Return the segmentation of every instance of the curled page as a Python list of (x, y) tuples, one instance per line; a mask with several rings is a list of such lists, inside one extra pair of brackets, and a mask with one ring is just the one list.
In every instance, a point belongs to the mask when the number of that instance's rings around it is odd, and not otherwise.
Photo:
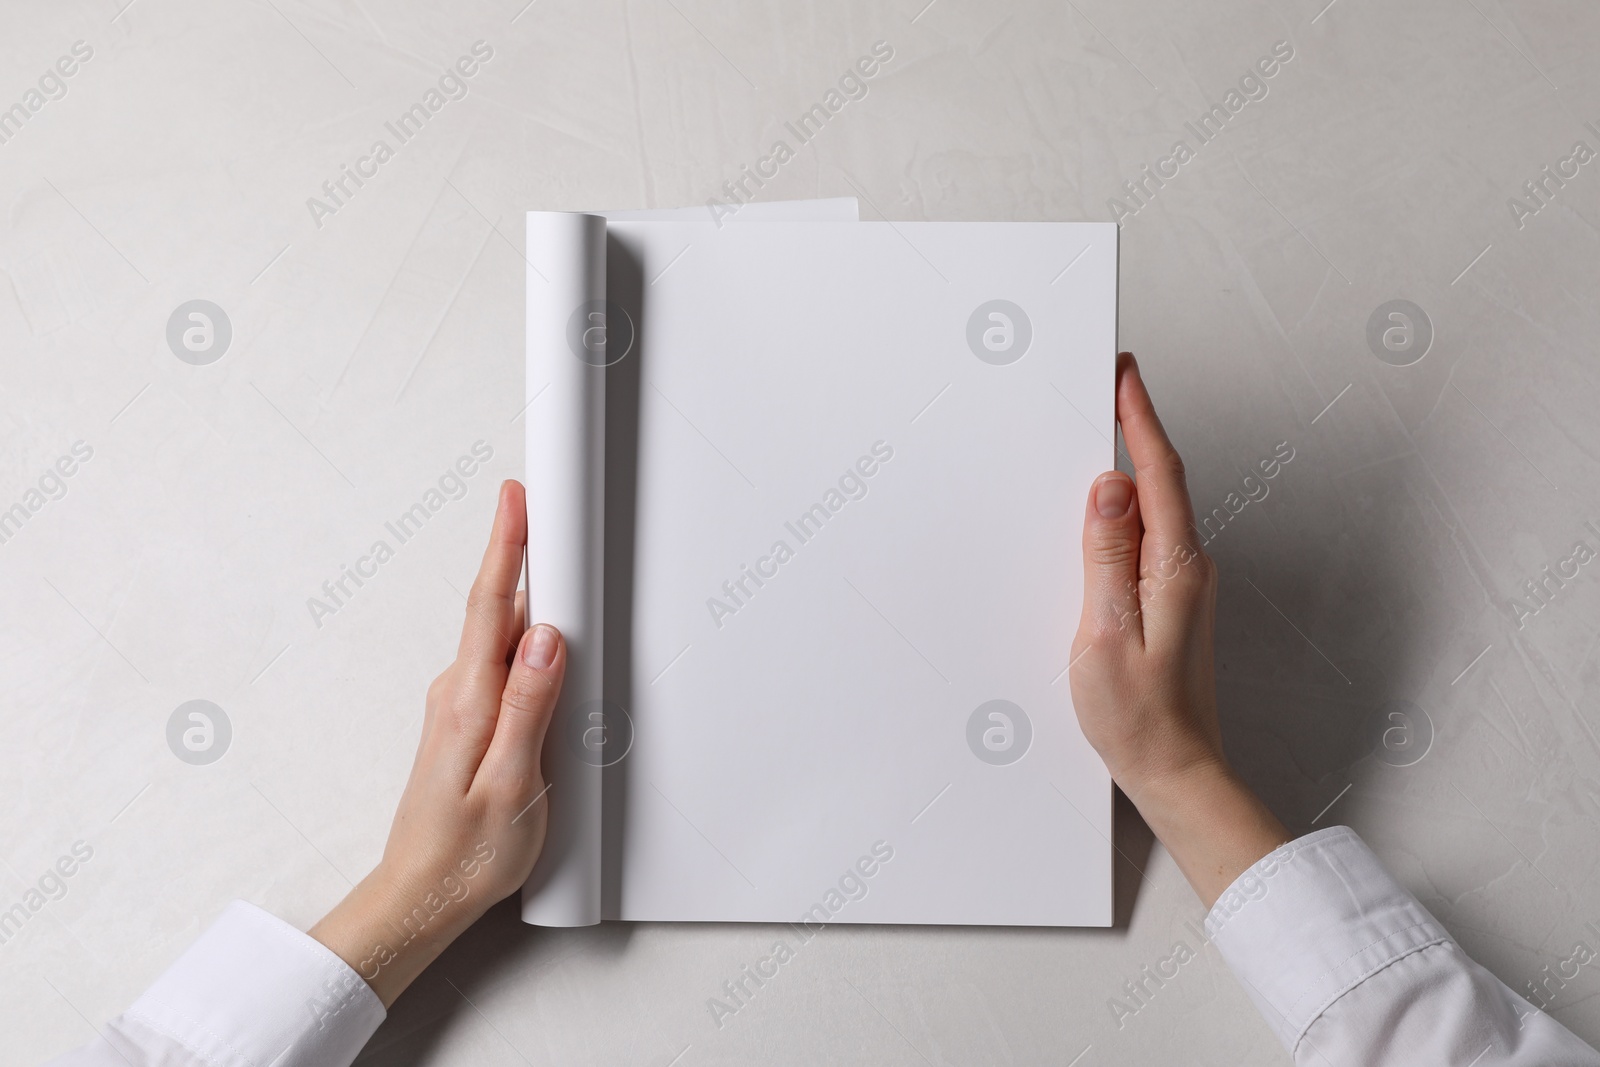
[[(639, 355), (632, 356), (643, 299), (637, 260), (608, 233), (606, 221), (701, 222), (708, 218), (701, 207), (594, 213), (528, 212), (526, 225), (527, 291), (525, 403), (530, 621), (548, 621), (563, 630), (569, 657), (563, 691), (546, 738), (543, 762), (550, 802), (547, 843), (522, 893), (522, 919), (533, 925), (559, 927), (590, 925), (619, 915), (621, 836), (616, 827), (626, 804), (625, 782), (615, 771), (632, 743), (630, 673), (633, 530), (639, 396)], [(853, 197), (827, 200), (746, 204), (737, 222), (792, 220), (855, 222), (859, 214)], [(606, 530), (608, 482), (612, 496), (611, 531)], [(608, 584), (613, 602), (606, 634)], [(616, 568), (606, 583), (608, 552)], [(607, 403), (612, 412), (608, 450)]]
[(543, 758), (549, 817), (546, 845), (522, 893), (522, 919), (529, 924), (557, 927), (591, 925), (601, 921), (602, 769), (586, 742), (589, 722), (602, 722), (605, 379), (606, 222), (602, 216), (557, 212), (528, 212), (526, 225), (527, 293), (525, 401), (529, 619), (557, 625), (566, 639), (568, 659), (563, 689), (547, 735)]

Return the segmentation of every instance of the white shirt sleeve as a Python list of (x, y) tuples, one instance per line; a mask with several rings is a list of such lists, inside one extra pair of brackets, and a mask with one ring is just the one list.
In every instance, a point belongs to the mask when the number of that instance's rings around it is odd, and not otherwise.
[(1283, 845), (1239, 877), (1217, 902), (1205, 921), (1208, 935), (1297, 1064), (1312, 1067), (1444, 1065), (1486, 1067), (1600, 1067), (1600, 1054), (1470, 959), (1420, 903), (1394, 880), (1352, 829), (1333, 826)]
[(255, 906), (236, 900), (125, 1013), (109, 1023), (93, 1043), (52, 1061), (55, 1067), (347, 1067), (386, 1016), (382, 1003), (360, 976), (325, 946)]

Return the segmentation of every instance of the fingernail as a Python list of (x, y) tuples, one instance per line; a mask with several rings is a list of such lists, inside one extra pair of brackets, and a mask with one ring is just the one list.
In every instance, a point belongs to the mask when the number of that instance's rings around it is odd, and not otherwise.
[(533, 669), (542, 670), (547, 669), (555, 660), (559, 639), (559, 635), (555, 628), (545, 624), (540, 624), (535, 627), (525, 647), (524, 658), (525, 664)]
[(1095, 486), (1095, 506), (1101, 517), (1108, 519), (1120, 518), (1127, 513), (1132, 499), (1132, 482), (1125, 476), (1117, 474), (1103, 477)]

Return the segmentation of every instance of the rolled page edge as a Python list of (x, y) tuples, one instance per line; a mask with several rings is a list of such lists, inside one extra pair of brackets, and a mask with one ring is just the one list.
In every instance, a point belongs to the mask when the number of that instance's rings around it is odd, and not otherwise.
[(582, 357), (582, 335), (590, 309), (603, 309), (606, 296), (606, 220), (601, 216), (562, 212), (528, 212), (526, 235), (527, 258), (525, 415), (528, 522), (528, 621), (557, 625), (566, 640), (568, 661), (562, 691), (547, 734), (543, 756), (549, 824), (543, 851), (522, 891), (521, 912), (524, 923), (553, 927), (589, 926), (601, 921), (601, 769), (584, 760), (575, 721), (598, 707), (602, 694), (604, 466), (604, 367)]

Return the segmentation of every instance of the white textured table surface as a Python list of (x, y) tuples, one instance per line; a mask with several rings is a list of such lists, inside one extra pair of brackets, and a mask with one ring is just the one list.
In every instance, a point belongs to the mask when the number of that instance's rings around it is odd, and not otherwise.
[[(423, 4), (410, 0), (8, 0), (1, 48), (0, 149), (0, 510), (22, 505), (0, 544), (0, 910), (18, 902), (73, 845), (93, 855), (0, 948), (0, 1062), (28, 1064), (90, 1038), (236, 896), (307, 926), (375, 861), (412, 755), (425, 685), (451, 654), (499, 479), (521, 473), (522, 211), (705, 203), (785, 140), (793, 150), (760, 198), (859, 195), (864, 219), (1109, 219), (1122, 198), (1121, 343), (1138, 352), (1188, 469), (1222, 572), (1218, 673), (1230, 752), (1292, 828), (1351, 823), (1472, 953), (1516, 989), (1599, 937), (1600, 565), (1596, 359), (1600, 202), (1600, 8), (1570, 0), (1228, 0), (1218, 3), (734, 3), (728, 0)], [(1118, 927), (1108, 931), (829, 928), (719, 1030), (705, 1002), (777, 935), (771, 928), (644, 925), (539, 932), (498, 908), (398, 1003), (364, 1061), (399, 1064), (1282, 1064), (1285, 1059), (1216, 955), (1196, 938), (1200, 906), (1129, 808), (1119, 808)], [(494, 457), (338, 611), (315, 619), (306, 606), (481, 439)], [(224, 759), (191, 766), (168, 746), (173, 710), (199, 698), (222, 707), (233, 729)], [(197, 298), (224, 309), (232, 337), (220, 360), (191, 366), (168, 345), (168, 319)], [(787, 129), (881, 40), (894, 57), (805, 144)], [(405, 144), (385, 131), (479, 40), (493, 53)], [(1553, 1014), (1589, 1041), (1600, 1039), (1600, 968), (1584, 967), (1554, 995)], [(1122, 986), (1180, 943), (1199, 953), (1133, 1012)], [(1285, 442), (1294, 451), (1263, 498), (1244, 477)], [(1293, 58), (1250, 77), (1282, 41)], [(369, 175), (329, 198), (346, 165)], [(1218, 104), (1220, 136), (1192, 126)]]

